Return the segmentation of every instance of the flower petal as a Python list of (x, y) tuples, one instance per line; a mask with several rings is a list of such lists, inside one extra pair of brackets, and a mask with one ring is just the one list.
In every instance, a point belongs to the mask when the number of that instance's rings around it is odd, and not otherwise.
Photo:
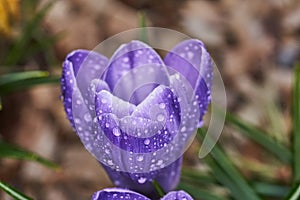
[(63, 64), (62, 76), (61, 81), (61, 88), (64, 101), (64, 105), (67, 116), (74, 129), (74, 124), (72, 108), (72, 96), (74, 88), (80, 88), (81, 91), (86, 90), (91, 80), (97, 77), (100, 77), (101, 73), (103, 73), (104, 68), (109, 59), (99, 54), (85, 50), (77, 50), (68, 54)]
[(90, 200), (118, 200), (122, 199), (129, 200), (150, 200), (150, 199), (136, 192), (130, 190), (117, 188), (109, 188), (95, 192)]
[(164, 60), (165, 64), (169, 67), (173, 68), (177, 72), (178, 72), (182, 75), (184, 75), (187, 80), (189, 80), (191, 85), (195, 88), (197, 83), (199, 79), (203, 78), (208, 88), (211, 89), (211, 87), (213, 76), (213, 62), (203, 43), (199, 40), (194, 39), (190, 39), (182, 42), (175, 46), (166, 56)]
[(187, 193), (183, 191), (174, 191), (170, 192), (167, 194), (162, 198), (160, 199), (163, 200), (193, 200), (193, 198)]
[[(144, 43), (139, 41), (132, 41), (129, 43), (121, 46), (115, 53), (111, 59), (105, 75), (104, 79), (108, 84), (115, 95), (121, 98), (126, 101), (129, 101), (136, 105), (146, 98), (149, 93), (159, 84), (168, 84), (168, 74), (163, 62), (160, 57), (151, 47)], [(132, 98), (130, 100), (127, 96), (132, 94)], [(126, 76), (123, 78), (121, 77)]]
[[(182, 161), (182, 156), (179, 159), (167, 166), (161, 169), (154, 171), (146, 173), (133, 173), (116, 171), (105, 165), (102, 165), (108, 174), (110, 178), (117, 187), (125, 187), (129, 189), (134, 190), (154, 199), (158, 197), (153, 186), (152, 181), (154, 180), (158, 182), (166, 192), (170, 191), (176, 188), (180, 178), (180, 174)], [(147, 166), (147, 162), (143, 164)]]
[[(168, 53), (164, 60), (166, 65), (174, 69), (174, 73), (178, 73), (184, 77), (189, 83), (192, 88), (194, 88), (195, 94), (199, 107), (199, 111), (200, 111), (198, 127), (200, 127), (202, 123), (202, 119), (204, 114), (206, 113), (207, 107), (211, 100), (211, 96), (210, 92), (212, 83), (213, 75), (213, 63), (210, 56), (206, 50), (202, 42), (198, 40), (193, 39), (184, 41), (173, 48), (170, 53)], [(178, 83), (179, 87), (182, 84)]]
[[(170, 89), (164, 86), (159, 86), (148, 96), (143, 103), (138, 106), (130, 116), (133, 107), (132, 104), (127, 103), (111, 95), (106, 91), (102, 91), (96, 94), (96, 113), (101, 128), (108, 139), (115, 145), (124, 150), (135, 153), (147, 153), (156, 151), (162, 148), (172, 140), (176, 129), (177, 131), (180, 121), (180, 109), (176, 98)], [(122, 120), (118, 117), (123, 117)]]

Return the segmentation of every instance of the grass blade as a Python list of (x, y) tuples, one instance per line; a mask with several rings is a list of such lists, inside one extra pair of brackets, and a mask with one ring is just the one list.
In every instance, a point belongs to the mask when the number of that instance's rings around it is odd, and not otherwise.
[(286, 199), (287, 200), (299, 200), (300, 198), (300, 184), (296, 184), (298, 185), (293, 189), (292, 190), (291, 192)]
[[(213, 174), (218, 181), (230, 189), (232, 194), (234, 198), (238, 200), (242, 199), (247, 200), (260, 200), (260, 198), (253, 189), (247, 182), (244, 178), (228, 158), (223, 152), (221, 148), (218, 144), (216, 144), (210, 154), (204, 158), (205, 162), (209, 165), (213, 172)], [(204, 131), (198, 128), (198, 132), (197, 137), (199, 140), (203, 140), (204, 136)]]
[(6, 84), (18, 81), (21, 81), (25, 79), (34, 78), (46, 77), (49, 76), (49, 73), (45, 71), (28, 71), (24, 72), (19, 72), (11, 73), (0, 76), (0, 86)]
[(293, 169), (294, 171), (294, 181), (295, 183), (299, 181), (300, 181), (300, 104), (300, 67), (298, 63), (295, 67), (294, 73), (293, 88), (293, 105), (292, 109), (293, 117), (293, 137), (294, 163)]
[(145, 30), (146, 24), (146, 16), (144, 12), (140, 12), (138, 16), (139, 20), (139, 26), (140, 30), (139, 35), (139, 39), (144, 42), (147, 43), (148, 40), (147, 35), (146, 28)]
[(13, 158), (25, 160), (34, 161), (39, 163), (47, 167), (52, 169), (59, 170), (59, 166), (51, 161), (48, 160), (32, 152), (27, 151), (19, 147), (5, 142), (1, 140), (0, 141), (0, 158)]
[(152, 184), (154, 187), (159, 197), (163, 197), (166, 193), (159, 183), (155, 180), (154, 181), (153, 179)]
[(259, 194), (263, 196), (269, 197), (282, 198), (286, 196), (288, 194), (290, 187), (286, 186), (267, 183), (261, 182), (257, 182), (253, 184), (253, 186), (254, 190)]
[(19, 90), (29, 88), (36, 85), (42, 84), (59, 83), (59, 77), (57, 76), (49, 76), (49, 72), (39, 71), (30, 71), (28, 72), (22, 72), (12, 73), (0, 76), (0, 95), (2, 95), (10, 93)]
[(221, 197), (218, 196), (209, 191), (201, 189), (190, 184), (180, 182), (177, 188), (179, 190), (183, 190), (190, 194), (195, 200), (226, 200), (225, 198)]
[(12, 47), (7, 56), (5, 62), (4, 60), (4, 65), (16, 65), (23, 57), (26, 53), (28, 44), (29, 44), (32, 37), (33, 33), (36, 29), (40, 27), (40, 25), (46, 14), (53, 4), (52, 0), (51, 2), (47, 4), (39, 11), (34, 15), (33, 19), (26, 24), (24, 31), (20, 38)]
[(292, 154), (289, 149), (279, 143), (270, 137), (269, 138), (268, 134), (241, 120), (233, 115), (227, 112), (226, 117), (226, 121), (232, 125), (237, 128), (246, 136), (254, 141), (260, 145), (265, 149), (271, 153), (283, 162), (289, 164), (287, 163), (291, 163), (292, 159)]
[(33, 200), (33, 199), (18, 191), (14, 188), (10, 186), (2, 181), (0, 181), (0, 188), (12, 197), (17, 200)]
[(215, 184), (217, 181), (214, 177), (203, 174), (203, 173), (193, 169), (187, 168), (183, 168), (181, 172), (181, 180), (184, 182), (192, 182), (199, 185)]

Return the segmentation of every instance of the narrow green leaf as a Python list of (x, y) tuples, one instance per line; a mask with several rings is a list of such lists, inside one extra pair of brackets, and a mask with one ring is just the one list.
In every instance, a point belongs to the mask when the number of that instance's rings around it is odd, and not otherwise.
[(51, 161), (48, 160), (32, 152), (27, 151), (19, 147), (5, 142), (1, 140), (0, 141), (0, 158), (12, 158), (25, 160), (34, 161), (39, 163), (47, 167), (57, 170), (59, 170), (59, 166)]
[(138, 15), (139, 23), (140, 33), (139, 31), (140, 36), (139, 34), (139, 39), (144, 42), (147, 43), (148, 40), (146, 31), (145, 26), (146, 28), (146, 16), (144, 12), (140, 12)]
[(206, 184), (216, 183), (217, 180), (213, 177), (206, 174), (204, 174), (196, 170), (188, 168), (183, 168), (181, 172), (181, 180), (188, 181), (190, 181), (197, 184)]
[(166, 193), (159, 183), (155, 180), (154, 181), (153, 179), (152, 184), (154, 187), (156, 191), (159, 196), (159, 197), (163, 197)]
[[(216, 178), (212, 177), (212, 175), (210, 174), (205, 174), (201, 172), (194, 169), (187, 168), (183, 168), (182, 171), (181, 179), (181, 183), (186, 184), (191, 184), (200, 188), (204, 186), (211, 185), (213, 186), (218, 184)], [(285, 197), (288, 192), (289, 192), (289, 188), (288, 186), (271, 183), (263, 182), (255, 182), (251, 183), (255, 192), (260, 195), (267, 197), (273, 197), (280, 198)], [(220, 170), (220, 168), (218, 168), (214, 170)], [(219, 176), (223, 176), (222, 172)], [(207, 160), (206, 160), (206, 162), (212, 162)], [(226, 179), (229, 177), (222, 177)], [(237, 188), (233, 188), (231, 189), (235, 189)], [(214, 167), (216, 166), (211, 166)]]
[(253, 183), (253, 187), (256, 192), (261, 195), (268, 197), (273, 197), (280, 198), (285, 197), (288, 193), (290, 188), (287, 186), (273, 184), (261, 182), (255, 182), (257, 183)]
[(294, 71), (293, 90), (293, 105), (292, 109), (293, 117), (293, 137), (294, 163), (293, 169), (294, 171), (294, 182), (296, 182), (300, 181), (300, 64), (296, 64)]
[(29, 72), (21, 72), (8, 74), (1, 76), (0, 77), (0, 95), (4, 95), (13, 92), (20, 90), (29, 88), (36, 85), (45, 84), (52, 84), (59, 83), (59, 77), (57, 76), (48, 76), (48, 72), (40, 71), (31, 71)]
[(27, 22), (23, 32), (20, 38), (13, 46), (10, 50), (4, 62), (4, 65), (16, 65), (26, 53), (27, 49), (26, 47), (29, 45), (31, 38), (35, 29), (39, 28), (41, 23), (49, 9), (50, 9), (54, 2), (52, 1), (47, 4), (35, 14), (33, 18), (28, 22)]
[(224, 198), (216, 195), (212, 192), (207, 190), (201, 189), (190, 184), (180, 182), (177, 188), (179, 190), (183, 190), (190, 194), (195, 200), (227, 200)]
[(300, 198), (300, 184), (298, 184), (300, 183), (296, 184), (296, 187), (292, 189), (290, 193), (286, 199), (287, 200), (299, 200)]
[(0, 181), (0, 188), (16, 200), (33, 200), (33, 199), (24, 194), (20, 192), (14, 188), (10, 186), (6, 183), (5, 183), (2, 181)]
[(18, 72), (6, 74), (0, 76), (0, 86), (6, 84), (18, 81), (21, 81), (25, 79), (34, 78), (46, 77), (50, 75), (49, 74), (47, 71), (27, 71), (23, 72)]
[(283, 162), (287, 164), (291, 162), (292, 158), (292, 154), (289, 150), (289, 149), (284, 146), (280, 144), (272, 138), (268, 136), (268, 134), (241, 120), (237, 117), (227, 112), (226, 117), (226, 121), (232, 125), (237, 128), (246, 136), (251, 139), (278, 158)]
[[(209, 165), (213, 172), (213, 174), (218, 181), (229, 188), (234, 198), (238, 200), (242, 199), (249, 200), (260, 200), (260, 198), (253, 189), (247, 182), (245, 179), (235, 167), (226, 155), (218, 144), (216, 144), (210, 154), (204, 158), (204, 161)], [(203, 140), (204, 136), (204, 131), (198, 128), (198, 132), (197, 137), (199, 140)], [(210, 136), (205, 136), (208, 137)]]

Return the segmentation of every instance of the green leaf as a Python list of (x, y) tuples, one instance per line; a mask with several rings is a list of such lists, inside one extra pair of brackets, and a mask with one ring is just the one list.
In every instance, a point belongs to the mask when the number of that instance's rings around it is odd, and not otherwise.
[(59, 170), (59, 166), (51, 161), (48, 160), (32, 152), (27, 151), (19, 147), (5, 142), (1, 140), (0, 141), (0, 158), (12, 158), (25, 160), (34, 161), (39, 163), (49, 168), (56, 169), (54, 170)]
[(4, 65), (15, 65), (20, 62), (22, 58), (26, 53), (27, 51), (27, 47), (28, 47), (34, 31), (38, 28), (39, 28), (41, 23), (49, 9), (50, 9), (54, 2), (52, 1), (51, 1), (38, 11), (30, 21), (26, 23), (26, 25), (23, 32), (21, 36), (12, 47), (9, 52), (4, 62)]
[[(210, 167), (215, 178), (221, 183), (225, 186), (229, 188), (233, 197), (238, 200), (242, 199), (247, 200), (259, 200), (261, 199), (254, 190), (248, 183), (245, 179), (235, 167), (221, 148), (217, 143), (208, 156), (205, 157), (204, 160)], [(203, 140), (204, 136), (204, 130), (198, 129), (197, 139)], [(210, 136), (205, 136), (208, 137)]]
[(177, 188), (179, 190), (183, 190), (190, 194), (195, 200), (199, 199), (200, 200), (225, 200), (224, 198), (216, 195), (212, 192), (207, 190), (201, 189), (190, 184), (180, 182)]
[(16, 200), (33, 200), (33, 198), (31, 198), (22, 193), (18, 191), (14, 188), (10, 186), (6, 183), (5, 183), (2, 181), (0, 181), (0, 188)]
[(300, 66), (298, 63), (295, 67), (294, 71), (293, 90), (293, 105), (292, 109), (293, 117), (293, 137), (294, 163), (293, 169), (294, 171), (294, 182), (296, 182), (300, 181)]
[(146, 43), (147, 43), (148, 40), (146, 31), (145, 26), (146, 28), (146, 16), (144, 12), (140, 12), (138, 15), (139, 22), (139, 26), (140, 30), (139, 35), (140, 40)]
[(19, 72), (11, 73), (3, 75), (0, 76), (0, 86), (6, 84), (18, 81), (21, 81), (25, 79), (34, 78), (46, 77), (50, 75), (49, 74), (47, 71), (27, 71), (25, 72)]
[(300, 183), (296, 184), (296, 187), (292, 189), (290, 193), (286, 199), (287, 200), (299, 200), (300, 198), (300, 184), (298, 184)]
[(233, 126), (237, 128), (246, 136), (251, 139), (278, 158), (283, 162), (289, 164), (287, 163), (291, 163), (292, 158), (292, 154), (289, 149), (284, 146), (280, 144), (272, 138), (268, 136), (268, 134), (243, 121), (241, 120), (237, 117), (227, 112), (226, 117), (226, 121), (232, 125)]
[(188, 168), (183, 168), (181, 172), (181, 180), (195, 183), (196, 184), (202, 185), (203, 184), (205, 185), (215, 183), (218, 181), (214, 178), (215, 177), (209, 176), (196, 170)]
[(257, 182), (253, 184), (253, 186), (254, 190), (261, 195), (268, 197), (273, 197), (280, 198), (284, 197), (288, 194), (289, 190), (289, 187), (287, 186), (280, 185), (267, 183), (263, 182)]
[(9, 93), (24, 89), (29, 88), (36, 85), (43, 84), (55, 83), (59, 83), (59, 77), (57, 76), (49, 76), (49, 73), (44, 71), (30, 71), (26, 72), (22, 72), (12, 73), (0, 76), (0, 95), (8, 94)]
[(152, 184), (154, 187), (156, 191), (159, 196), (159, 197), (163, 197), (166, 193), (159, 183), (155, 180), (154, 181), (153, 179)]

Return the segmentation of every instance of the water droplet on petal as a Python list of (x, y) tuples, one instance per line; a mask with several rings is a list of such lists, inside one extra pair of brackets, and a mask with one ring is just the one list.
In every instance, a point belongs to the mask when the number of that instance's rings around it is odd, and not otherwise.
[(109, 123), (105, 123), (105, 127), (108, 128), (109, 128)]
[(143, 161), (144, 158), (143, 155), (139, 155), (138, 157), (137, 155), (137, 161), (141, 161), (139, 162)]
[(163, 160), (158, 160), (157, 165), (162, 165), (163, 164)]
[(121, 133), (119, 129), (120, 128), (115, 127), (114, 129), (113, 127), (113, 134), (118, 137), (119, 135), (120, 137)]
[(164, 115), (160, 113), (160, 114), (157, 115), (157, 121), (161, 122), (165, 120), (165, 116)]
[(86, 113), (84, 116), (84, 120), (87, 122), (88, 122), (92, 121), (92, 117), (91, 117), (90, 113)]
[(150, 144), (150, 140), (149, 139), (145, 139), (144, 142), (145, 145), (149, 145)]
[(194, 57), (194, 53), (189, 51), (188, 53), (187, 51), (187, 55), (189, 59), (192, 59)]
[(184, 125), (181, 129), (181, 132), (185, 132), (186, 131), (186, 127)]
[(139, 183), (141, 184), (145, 183), (147, 179), (144, 177), (140, 177), (138, 180)]
[(80, 119), (79, 118), (75, 118), (74, 121), (76, 123), (80, 123)]
[(166, 107), (165, 103), (160, 103), (159, 106), (162, 110), (163, 109)]
[(103, 104), (107, 103), (107, 99), (103, 98), (102, 97), (101, 101)]
[(81, 105), (81, 101), (80, 100), (76, 100), (76, 104)]
[(113, 161), (112, 160), (108, 160), (107, 163), (109, 165), (113, 165)]

